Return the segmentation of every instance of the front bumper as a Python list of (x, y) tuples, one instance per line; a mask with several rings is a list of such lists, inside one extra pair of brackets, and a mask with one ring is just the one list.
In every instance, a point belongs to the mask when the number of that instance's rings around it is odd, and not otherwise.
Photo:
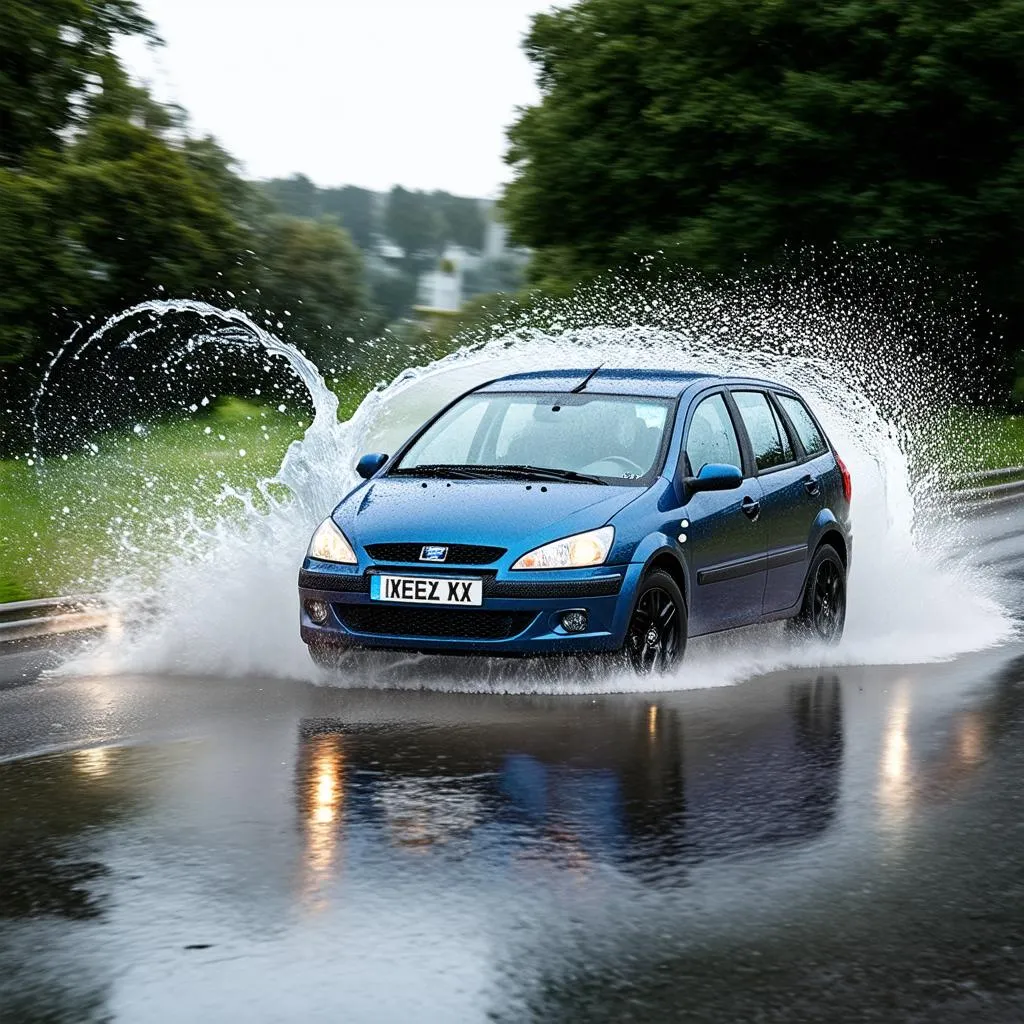
[[(307, 558), (299, 575), (300, 635), (307, 644), (481, 655), (545, 655), (616, 651), (622, 647), (636, 585), (644, 567), (632, 564), (546, 572), (483, 571), (478, 567), (438, 567), (417, 565), (377, 564), (365, 568), (340, 566)], [(370, 600), (370, 578), (375, 574), (483, 579), (483, 605), (477, 608), (398, 603)], [(568, 633), (559, 622), (562, 613), (572, 610), (585, 610), (589, 622), (585, 633)], [(316, 624), (306, 612), (306, 601), (323, 601), (330, 609), (326, 624)]]

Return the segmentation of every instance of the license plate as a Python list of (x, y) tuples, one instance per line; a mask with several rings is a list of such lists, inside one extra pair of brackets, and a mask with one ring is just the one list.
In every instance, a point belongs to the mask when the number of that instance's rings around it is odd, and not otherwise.
[(372, 600), (404, 603), (446, 605), (482, 606), (482, 579), (471, 579), (433, 578), (421, 576), (408, 577), (385, 575), (372, 575), (370, 594)]

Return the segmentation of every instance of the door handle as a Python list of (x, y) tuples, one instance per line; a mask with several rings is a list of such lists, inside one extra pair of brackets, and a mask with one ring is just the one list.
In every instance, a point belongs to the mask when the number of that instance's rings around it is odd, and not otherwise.
[(821, 490), (819, 480), (809, 474), (804, 477), (804, 485), (807, 492), (810, 496), (818, 496)]
[(741, 503), (741, 508), (744, 514), (754, 522), (758, 519), (760, 511), (760, 501), (755, 500), (748, 496), (745, 496)]

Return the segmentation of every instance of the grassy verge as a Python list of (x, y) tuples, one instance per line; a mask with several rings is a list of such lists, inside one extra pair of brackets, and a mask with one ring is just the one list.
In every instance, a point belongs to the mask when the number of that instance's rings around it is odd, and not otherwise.
[(1024, 416), (1002, 415), (955, 409), (950, 411), (940, 427), (940, 446), (943, 450), (952, 476), (987, 470), (1024, 465)]
[(292, 415), (227, 398), (206, 415), (183, 422), (156, 422), (134, 434), (99, 436), (94, 442), (98, 451), (47, 460), (42, 470), (24, 460), (0, 460), (0, 602), (87, 590), (95, 585), (96, 566), (115, 556), (124, 535), (137, 534), (142, 526), (158, 527), (185, 509), (207, 507), (224, 486), (249, 487), (277, 470), (289, 442), (301, 436), (305, 423)]

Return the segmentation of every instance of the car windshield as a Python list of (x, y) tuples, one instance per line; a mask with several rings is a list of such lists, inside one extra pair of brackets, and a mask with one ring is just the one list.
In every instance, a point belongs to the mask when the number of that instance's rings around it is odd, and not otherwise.
[(657, 470), (670, 409), (670, 401), (641, 397), (575, 394), (476, 393), (463, 398), (428, 428), (401, 459), (392, 472), (421, 475), (482, 476), (517, 476), (600, 484), (644, 482)]

